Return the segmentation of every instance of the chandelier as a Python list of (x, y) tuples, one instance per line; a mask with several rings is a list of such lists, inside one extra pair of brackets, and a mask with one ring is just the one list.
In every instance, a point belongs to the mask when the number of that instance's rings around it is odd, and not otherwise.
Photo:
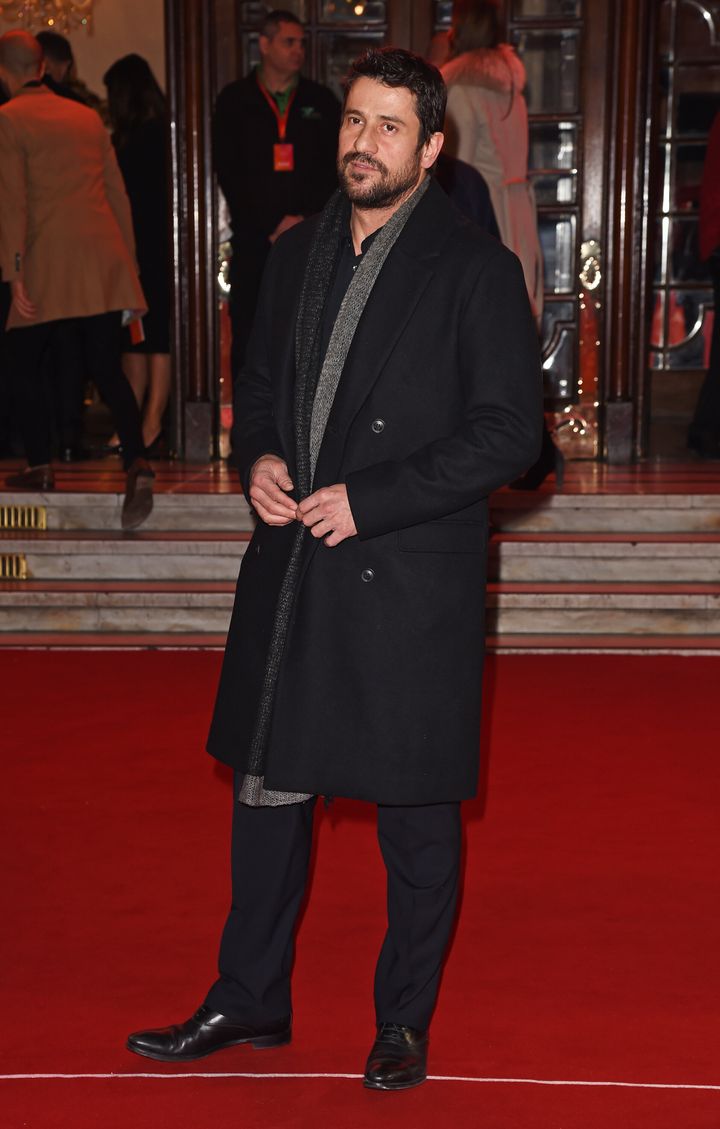
[(48, 29), (64, 33), (78, 27), (84, 27), (89, 30), (92, 23), (92, 11), (95, 0), (0, 0), (0, 11), (6, 20), (32, 33)]

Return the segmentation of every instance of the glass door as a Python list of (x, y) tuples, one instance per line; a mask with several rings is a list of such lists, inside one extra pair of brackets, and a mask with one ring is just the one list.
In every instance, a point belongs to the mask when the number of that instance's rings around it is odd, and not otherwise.
[(649, 417), (648, 452), (654, 456), (685, 457), (687, 429), (708, 361), (714, 315), (712, 289), (708, 265), (701, 260), (698, 237), (698, 208), (707, 138), (715, 116), (720, 109), (720, 4), (691, 0), (664, 0), (660, 7), (658, 38), (659, 77), (655, 110), (657, 117), (652, 248), (654, 259), (649, 364)]
[[(540, 240), (544, 259), (543, 363), (548, 421), (561, 448), (569, 458), (597, 458), (599, 448), (601, 350), (602, 346), (604, 217), (602, 203), (606, 173), (604, 151), (607, 52), (611, 49), (606, 32), (607, 5), (597, 0), (509, 0), (507, 16), (507, 38), (517, 50), (527, 72), (526, 97), (529, 115), (529, 175), (535, 190)], [(453, 4), (444, 0), (435, 4), (435, 31), (450, 27)]]

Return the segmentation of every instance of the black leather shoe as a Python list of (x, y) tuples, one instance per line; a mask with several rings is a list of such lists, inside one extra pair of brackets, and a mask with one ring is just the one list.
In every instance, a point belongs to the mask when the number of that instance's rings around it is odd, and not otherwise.
[(364, 1079), (365, 1087), (378, 1090), (403, 1090), (419, 1085), (426, 1080), (428, 1032), (393, 1023), (382, 1023), (378, 1025), (376, 1040), (372, 1048), (367, 1062)]
[(249, 1042), (256, 1049), (276, 1047), (289, 1043), (291, 1038), (291, 1016), (274, 1022), (252, 1026), (234, 1021), (212, 1010), (206, 1005), (202, 1005), (191, 1018), (182, 1024), (160, 1029), (135, 1032), (128, 1037), (126, 1048), (139, 1055), (161, 1061), (191, 1061), (207, 1056), (213, 1052)]

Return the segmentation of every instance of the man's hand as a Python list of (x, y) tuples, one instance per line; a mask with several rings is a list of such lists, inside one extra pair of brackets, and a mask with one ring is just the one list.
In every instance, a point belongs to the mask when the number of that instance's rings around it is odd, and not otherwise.
[(343, 483), (320, 489), (303, 500), (297, 507), (297, 519), (307, 527), (315, 538), (324, 538), (327, 547), (334, 547), (349, 537), (358, 535), (349, 503), (347, 489)]
[(272, 245), (279, 236), (299, 223), (305, 218), (301, 215), (285, 215), (280, 221), (275, 230), (267, 237)]
[(29, 297), (26, 290), (23, 282), (19, 280), (15, 280), (11, 284), (13, 303), (20, 316), (28, 320), (34, 319), (37, 314), (37, 309)]
[(266, 455), (255, 461), (250, 474), (250, 501), (262, 520), (270, 526), (285, 526), (296, 519), (296, 502), (288, 496), (287, 491), (293, 490), (293, 483), (289, 475), (287, 465), (278, 455)]

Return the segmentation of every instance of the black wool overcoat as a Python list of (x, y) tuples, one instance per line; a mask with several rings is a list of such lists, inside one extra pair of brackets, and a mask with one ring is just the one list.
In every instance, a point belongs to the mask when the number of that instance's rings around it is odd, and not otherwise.
[[(539, 454), (542, 411), (541, 372), (537, 336), (520, 264), (511, 252), (462, 218), (435, 183), (430, 185), (388, 256), (362, 316), (345, 365), (318, 458), (314, 488), (344, 482), (359, 535), (331, 548), (307, 534), (296, 598), (278, 680), (265, 769), (266, 788), (356, 798), (387, 804), (423, 804), (471, 798), (477, 786), (487, 537), (487, 495), (527, 469)], [(245, 487), (251, 466), (263, 453), (278, 452), (295, 472), (293, 405), (295, 323), (304, 270), (317, 221), (310, 219), (279, 239), (268, 263), (247, 361), (238, 386), (236, 446)], [(276, 528), (259, 521), (242, 563), (208, 748), (216, 758), (244, 771), (259, 698), (276, 601), (296, 526)]]

